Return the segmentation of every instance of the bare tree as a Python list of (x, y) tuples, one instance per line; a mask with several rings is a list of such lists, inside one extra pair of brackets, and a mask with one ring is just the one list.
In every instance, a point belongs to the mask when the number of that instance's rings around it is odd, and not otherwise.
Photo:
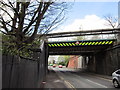
[[(113, 16), (109, 14), (110, 15), (104, 16), (104, 17), (107, 22), (106, 24), (111, 27), (113, 28), (113, 29), (118, 27), (118, 21), (117, 17), (113, 17)], [(114, 35), (108, 35), (107, 39), (108, 38), (117, 38), (116, 34)]]
[(117, 17), (114, 17), (110, 15), (106, 15), (108, 16), (104, 16), (105, 20), (107, 21), (107, 25), (113, 27), (111, 28), (116, 28), (118, 23), (116, 22), (118, 21)]
[[(5, 34), (3, 35), (7, 35), (11, 37), (12, 37), (12, 43), (13, 41), (15, 45), (18, 49), (19, 48), (23, 46), (23, 44), (27, 44), (33, 42), (37, 34), (38, 34), (42, 35), (47, 33), (56, 28), (64, 18), (65, 16), (65, 11), (67, 8), (67, 3), (63, 2), (58, 2), (60, 3), (54, 2), (51, 1), (53, 0), (47, 0), (49, 2), (45, 2), (46, 0), (33, 0), (35, 1), (29, 0), (29, 2), (18, 2), (14, 0), (8, 0), (7, 2), (2, 0), (1, 2), (0, 0), (0, 9), (3, 13), (0, 13), (0, 26), (1, 30), (0, 31)], [(7, 8), (3, 8), (3, 6), (5, 7)], [(4, 15), (2, 14), (4, 13)]]

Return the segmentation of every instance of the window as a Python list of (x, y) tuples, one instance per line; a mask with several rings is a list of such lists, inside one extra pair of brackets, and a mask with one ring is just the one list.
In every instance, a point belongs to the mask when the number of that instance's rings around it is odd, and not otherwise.
[(120, 71), (117, 71), (116, 74), (120, 74)]

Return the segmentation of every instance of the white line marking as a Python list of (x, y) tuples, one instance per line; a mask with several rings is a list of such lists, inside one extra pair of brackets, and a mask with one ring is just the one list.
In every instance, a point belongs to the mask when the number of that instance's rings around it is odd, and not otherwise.
[(88, 76), (95, 77), (99, 79), (101, 79), (111, 82), (112, 80), (102, 77), (98, 75), (90, 74), (82, 73)]
[(66, 81), (64, 81), (67, 86), (73, 90), (76, 90), (74, 86), (69, 82), (65, 80)]
[(105, 88), (109, 88), (108, 87), (98, 83), (92, 81), (88, 79), (85, 79), (88, 81), (95, 84)]

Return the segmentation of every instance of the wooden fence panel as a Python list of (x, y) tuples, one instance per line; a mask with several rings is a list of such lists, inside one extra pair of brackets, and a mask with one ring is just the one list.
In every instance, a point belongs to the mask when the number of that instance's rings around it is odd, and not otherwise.
[(44, 45), (44, 42), (43, 45), (42, 50), (41, 52), (35, 51), (33, 57), (33, 59), (28, 59), (22, 58), (15, 56), (7, 55), (3, 55), (2, 60), (2, 88), (39, 88), (40, 86), (40, 85), (46, 76), (45, 76), (46, 71), (45, 68), (46, 70), (46, 65), (45, 60), (46, 60), (45, 56), (46, 58), (46, 53)]
[(9, 88), (10, 86), (11, 77), (12, 69), (13, 56), (8, 55), (6, 56), (2, 56), (3, 60), (2, 58), (2, 87), (5, 88), (3, 87)]
[[(24, 73), (24, 78), (23, 76), (24, 84), (24, 88), (35, 88), (37, 84), (37, 78), (36, 80), (37, 76), (37, 72), (36, 74), (37, 70), (37, 62), (35, 61), (25, 61), (26, 65), (25, 64), (24, 70), (22, 70)], [(23, 62), (24, 62), (24, 61), (23, 60)], [(22, 68), (22, 67), (21, 66), (21, 68)]]
[[(45, 68), (44, 64), (45, 66), (44, 62), (44, 58), (39, 58), (39, 62), (38, 60), (34, 61), (27, 59), (19, 59), (18, 57), (12, 56), (3, 56), (3, 68), (2, 66), (3, 70), (3, 84), (2, 88), (36, 88), (40, 87), (40, 84), (43, 80), (45, 71), (44, 68), (45, 70), (44, 66)], [(40, 56), (43, 56), (39, 54), (37, 54)]]

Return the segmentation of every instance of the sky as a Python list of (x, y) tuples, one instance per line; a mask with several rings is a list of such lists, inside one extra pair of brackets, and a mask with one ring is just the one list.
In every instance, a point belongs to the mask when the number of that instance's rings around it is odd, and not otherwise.
[[(112, 2), (79, 2), (75, 2), (69, 11), (66, 16), (68, 18), (65, 21), (59, 28), (52, 32), (50, 33), (66, 32), (76, 31), (85, 30), (103, 29), (104, 28), (111, 28), (111, 27), (106, 25), (106, 21), (104, 17), (105, 16), (110, 15), (114, 17), (118, 17), (118, 2), (113, 2), (115, 0), (112, 0)], [(50, 40), (55, 41), (68, 40), (71, 38), (68, 38), (64, 37), (66, 38), (61, 38), (57, 39), (55, 38), (49, 40), (52, 41)], [(58, 56), (54, 57), (56, 56), (50, 56), (55, 59), (56, 61)]]
[(69, 10), (68, 8), (68, 11), (66, 15), (66, 19), (60, 27), (55, 30), (50, 33), (63, 32), (77, 31), (84, 30), (89, 30), (100, 29), (111, 28), (111, 27), (106, 25), (106, 21), (104, 17), (105, 16), (106, 16), (110, 15), (114, 17), (118, 17), (118, 1), (114, 2), (113, 2), (114, 0), (111, 2), (71, 2), (72, 4), (72, 8), (71, 6)]

